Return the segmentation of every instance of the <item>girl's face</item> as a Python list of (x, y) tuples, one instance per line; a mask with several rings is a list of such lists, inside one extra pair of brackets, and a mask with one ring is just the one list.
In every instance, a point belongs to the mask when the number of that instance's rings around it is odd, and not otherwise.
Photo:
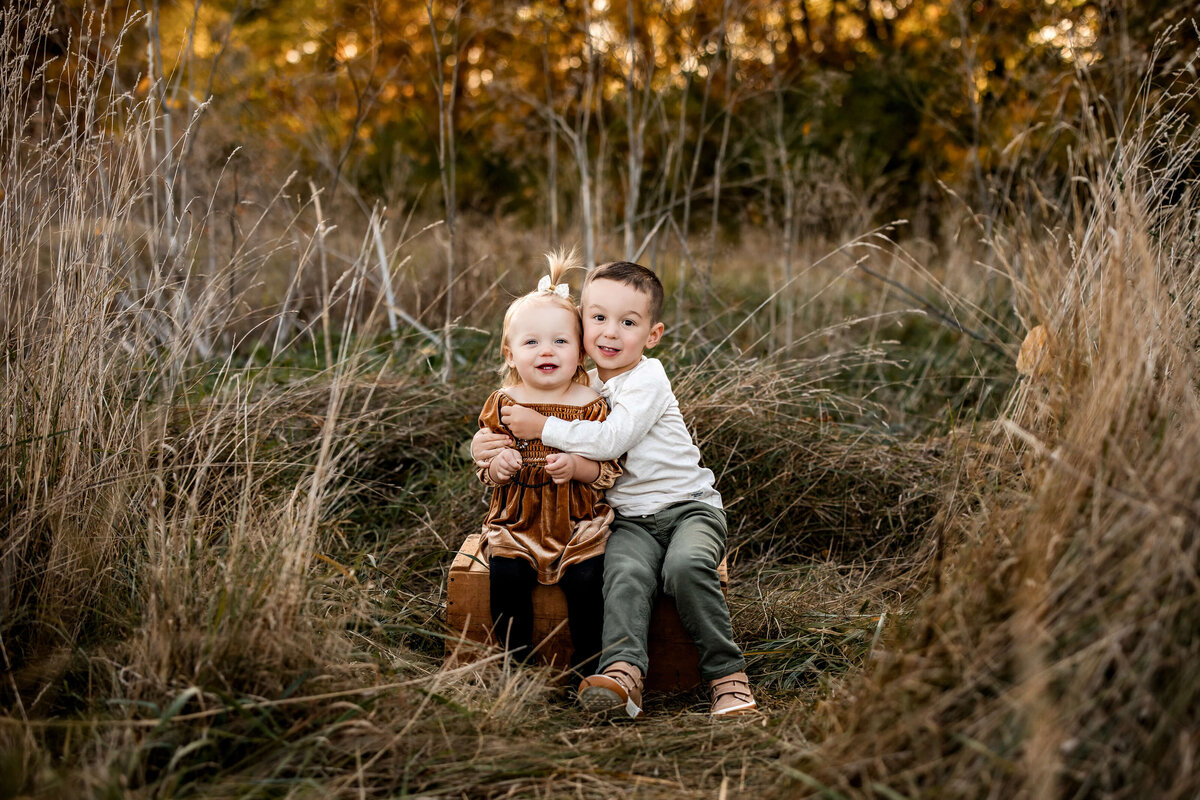
[(583, 357), (578, 314), (557, 305), (537, 301), (527, 303), (511, 318), (507, 338), (503, 346), (503, 353), (508, 366), (516, 370), (523, 384), (533, 389), (544, 390), (557, 390), (569, 386)]

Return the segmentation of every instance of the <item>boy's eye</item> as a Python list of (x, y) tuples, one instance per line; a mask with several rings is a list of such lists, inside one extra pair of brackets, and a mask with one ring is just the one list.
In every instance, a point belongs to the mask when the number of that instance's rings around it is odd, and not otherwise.
[(604, 316), (600, 314), (594, 314), (592, 317), (593, 320), (597, 322), (603, 322), (604, 320)]
[(628, 327), (631, 327), (635, 325), (635, 321), (627, 319), (623, 321), (622, 325), (623, 324)]

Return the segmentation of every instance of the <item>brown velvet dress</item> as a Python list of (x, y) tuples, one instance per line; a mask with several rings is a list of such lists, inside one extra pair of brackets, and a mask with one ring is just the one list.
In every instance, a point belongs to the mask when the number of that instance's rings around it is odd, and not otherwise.
[[(522, 453), (522, 467), (509, 483), (497, 485), (483, 468), (476, 472), (484, 483), (494, 487), (488, 512), (482, 528), (484, 551), (490, 556), (521, 558), (527, 560), (537, 569), (539, 583), (556, 584), (566, 566), (603, 554), (614, 512), (603, 500), (603, 493), (621, 473), (616, 461), (601, 462), (599, 476), (592, 484), (571, 480), (564, 484), (555, 484), (545, 470), (546, 456), (559, 451), (535, 440), (517, 440), (517, 449)], [(607, 415), (607, 405), (601, 397), (583, 406), (521, 403), (542, 414), (569, 420), (603, 420)], [(504, 431), (500, 418), (500, 406), (518, 404), (501, 389), (488, 397), (479, 417), (479, 426)]]

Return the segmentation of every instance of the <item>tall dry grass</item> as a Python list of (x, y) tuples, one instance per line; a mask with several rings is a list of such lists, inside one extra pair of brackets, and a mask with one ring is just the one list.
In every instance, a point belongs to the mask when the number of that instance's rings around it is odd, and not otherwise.
[[(318, 199), (289, 209), (279, 194), (267, 202), (232, 253), (218, 262), (212, 230), (220, 222), (203, 198), (186, 197), (179, 174), (164, 169), (189, 144), (190, 128), (168, 142), (154, 96), (143, 100), (119, 89), (114, 54), (86, 34), (73, 42), (70, 79), (47, 80), (43, 46), (50, 31), (51, 7), (5, 7), (0, 90), (3, 94), (0, 296), (5, 361), (0, 416), (5, 520), (0, 562), (0, 645), (8, 678), (3, 691), (19, 719), (54, 703), (56, 672), (94, 667), (77, 658), (87, 644), (122, 642), (108, 654), (126, 701), (166, 691), (181, 680), (212, 681), (227, 687), (276, 687), (286, 670), (319, 657), (329, 643), (328, 626), (313, 624), (310, 570), (324, 527), (353, 485), (345, 479), (361, 456), (361, 433), (379, 423), (383, 410), (368, 407), (382, 372), (365, 368), (365, 352), (352, 342), (382, 327), (381, 293), (372, 286), (373, 243), (347, 262), (329, 254), (331, 225), (320, 213)], [(255, 269), (284, 250), (332, 275), (316, 292), (317, 310), (304, 318), (286, 305), (246, 323)], [(312, 354), (308, 374), (279, 390), (269, 372), (281, 346)], [(247, 353), (263, 352), (267, 369), (246, 370)]]
[[(313, 733), (300, 746), (317, 747), (343, 720), (337, 691), (327, 707), (281, 702), (311, 677), (317, 693), (331, 684), (381, 685), (376, 660), (355, 652), (352, 634), (378, 589), (327, 554), (346, 541), (339, 529), (361, 489), (356, 472), (402, 444), (417, 459), (461, 429), (461, 418), (439, 415), (453, 399), (404, 363), (419, 345), (399, 337), (369, 349), (388, 318), (378, 278), (381, 258), (400, 263), (405, 236), (374, 222), (348, 256), (317, 192), (300, 201), (269, 194), (236, 224), (219, 213), (220, 179), (209, 197), (191, 196), (177, 167), (195, 131), (185, 123), (171, 139), (155, 98), (123, 91), (98, 21), (71, 42), (70, 73), (50, 78), (45, 53), (53, 6), (5, 5), (0, 35), (0, 140), (5, 148), (0, 164), (0, 324), (5, 352), (0, 412), (3, 530), (0, 534), (1, 786), (4, 794), (36, 792), (73, 796), (174, 792), (200, 775), (219, 787), (223, 770), (208, 766), (215, 757), (239, 766), (258, 735), (278, 743), (271, 709), (298, 707)], [(406, 717), (430, 702), (424, 678), (392, 708), (390, 718)], [(284, 262), (281, 294), (264, 307), (256, 293), (275, 263)], [(425, 622), (436, 621), (432, 600), (397, 597)], [(371, 574), (404, 576), (405, 560), (397, 558)]]
[(865, 680), (850, 684), (845, 698), (820, 726), (820, 744), (799, 747), (780, 797), (800, 789), (824, 796), (905, 797), (1194, 797), (1200, 790), (1197, 774), (1200, 675), (1195, 668), (1199, 628), (1196, 452), (1200, 446), (1200, 397), (1197, 393), (1197, 264), (1200, 233), (1195, 165), (1200, 157), (1200, 133), (1194, 121), (1197, 87), (1185, 69), (1168, 82), (1146, 79), (1134, 114), (1110, 126), (1100, 113), (1081, 124), (1075, 201), (1043, 236), (1034, 229), (1034, 215), (1018, 218), (998, 259), (1027, 267), (1014, 277), (1018, 310), (1027, 326), (1045, 325), (1047, 343), (1011, 395), (1003, 414), (965, 463), (953, 503), (959, 511), (930, 592), (887, 646)]

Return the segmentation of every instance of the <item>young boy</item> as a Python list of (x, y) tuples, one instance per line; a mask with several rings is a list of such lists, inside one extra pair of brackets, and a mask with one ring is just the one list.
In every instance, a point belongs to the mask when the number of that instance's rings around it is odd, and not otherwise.
[[(595, 361), (592, 386), (608, 399), (612, 409), (604, 422), (570, 421), (546, 417), (523, 406), (506, 406), (501, 413), (502, 422), (517, 439), (540, 438), (546, 445), (602, 462), (624, 455), (623, 472), (605, 498), (616, 513), (605, 552), (603, 652), (600, 673), (583, 679), (579, 687), (579, 701), (594, 712), (621, 708), (633, 718), (641, 714), (642, 684), (648, 667), (647, 644), (649, 618), (661, 577), (662, 590), (674, 597), (683, 624), (699, 648), (701, 677), (711, 682), (714, 718), (746, 712), (756, 707), (744, 670), (745, 660), (733, 640), (730, 616), (719, 582), (718, 567), (724, 553), (728, 529), (713, 473), (700, 465), (700, 452), (693, 442), (661, 363), (642, 354), (660, 341), (665, 329), (661, 318), (663, 287), (652, 271), (631, 262), (614, 262), (596, 267), (587, 278), (581, 293), (584, 350)], [(473, 454), (482, 464), (511, 441), (507, 436), (480, 431), (473, 443)]]

